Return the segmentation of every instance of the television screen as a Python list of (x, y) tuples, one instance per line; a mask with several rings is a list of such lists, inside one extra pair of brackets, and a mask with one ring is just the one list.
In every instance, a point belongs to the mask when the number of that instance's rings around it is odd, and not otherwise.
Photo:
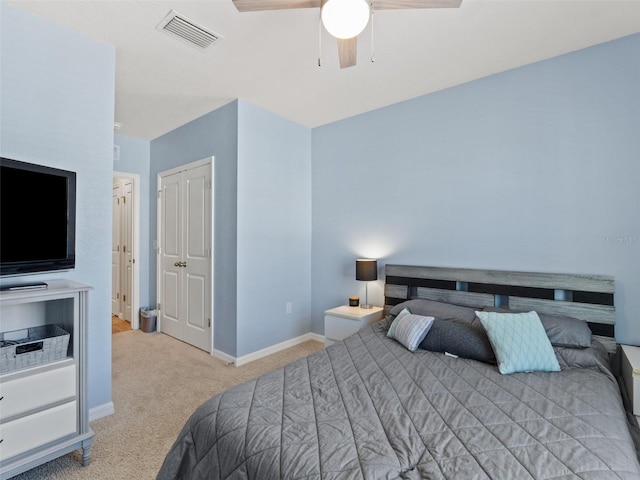
[(75, 192), (76, 176), (73, 172), (21, 162), (0, 157), (0, 273), (6, 276), (73, 268), (75, 264)]

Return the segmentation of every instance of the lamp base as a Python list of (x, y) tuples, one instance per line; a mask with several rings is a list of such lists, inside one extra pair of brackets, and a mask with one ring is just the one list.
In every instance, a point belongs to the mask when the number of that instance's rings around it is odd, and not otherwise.
[(367, 304), (362, 304), (361, 303), (360, 308), (365, 309), (369, 309), (373, 308), (373, 305)]

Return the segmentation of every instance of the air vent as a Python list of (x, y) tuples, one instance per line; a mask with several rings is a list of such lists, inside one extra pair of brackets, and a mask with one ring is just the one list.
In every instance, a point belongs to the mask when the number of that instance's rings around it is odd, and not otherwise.
[(206, 49), (222, 38), (222, 36), (206, 29), (180, 14), (172, 10), (156, 28), (174, 37), (186, 42), (195, 47), (201, 50)]

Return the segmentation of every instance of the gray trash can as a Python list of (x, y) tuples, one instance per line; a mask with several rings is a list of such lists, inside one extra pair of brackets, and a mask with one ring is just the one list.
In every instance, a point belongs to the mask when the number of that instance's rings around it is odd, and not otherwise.
[(144, 332), (148, 333), (156, 331), (156, 321), (157, 317), (154, 311), (148, 307), (140, 308), (140, 329)]

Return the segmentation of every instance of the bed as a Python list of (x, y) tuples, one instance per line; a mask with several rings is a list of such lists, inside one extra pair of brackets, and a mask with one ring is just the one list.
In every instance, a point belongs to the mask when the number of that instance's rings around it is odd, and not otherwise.
[[(550, 274), (389, 265), (385, 266), (385, 319), (341, 341), (296, 362), (220, 393), (201, 405), (186, 423), (163, 463), (157, 479), (465, 479), (640, 479), (640, 467), (617, 382), (610, 370), (609, 354), (614, 348), (614, 278), (605, 276)], [(500, 373), (508, 363), (496, 337), (488, 335), (495, 324), (511, 330), (522, 321), (536, 329), (542, 324), (559, 370)], [(428, 331), (414, 351), (403, 344), (405, 331), (430, 322)], [(398, 336), (390, 339), (389, 329)]]

